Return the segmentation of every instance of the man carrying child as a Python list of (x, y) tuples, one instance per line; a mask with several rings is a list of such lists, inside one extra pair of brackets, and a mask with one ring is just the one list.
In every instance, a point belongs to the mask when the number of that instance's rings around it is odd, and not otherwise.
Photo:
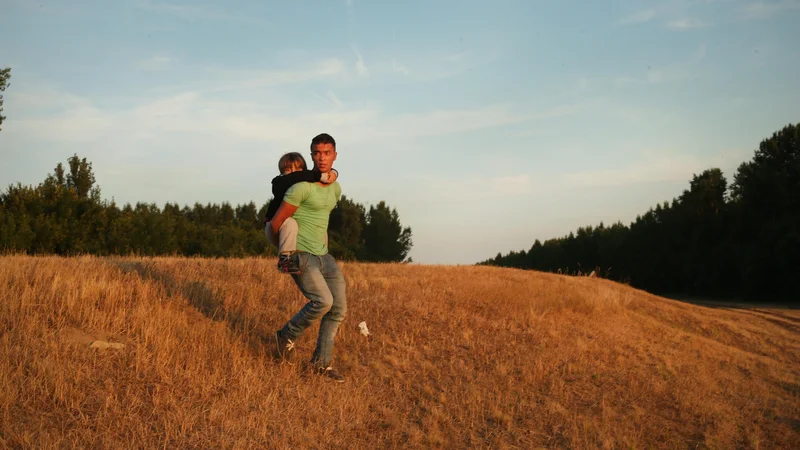
[(270, 222), (277, 211), (287, 191), (295, 184), (301, 182), (321, 182), (327, 184), (334, 182), (338, 178), (338, 173), (334, 168), (328, 174), (315, 170), (311, 171), (307, 169), (306, 161), (300, 153), (292, 152), (283, 155), (279, 160), (278, 165), (280, 174), (271, 181), (273, 198), (269, 205), (265, 215), (265, 233), (270, 243), (277, 247), (279, 256), (278, 270), (284, 273), (297, 274), (300, 270), (293, 262), (290, 257), (296, 250), (296, 243), (298, 235), (298, 224), (294, 218), (289, 217), (281, 224), (277, 241), (269, 230)]
[[(330, 212), (336, 205), (341, 196), (341, 188), (331, 173), (333, 164), (337, 156), (335, 139), (327, 134), (320, 134), (312, 140), (310, 148), (315, 172), (328, 175), (328, 184), (321, 182), (300, 182), (292, 185), (286, 192), (276, 212), (270, 218), (266, 231), (271, 241), (280, 244), (282, 228), (285, 222), (293, 216), (297, 225), (296, 251), (287, 255), (289, 262), (285, 266), (299, 288), (309, 302), (276, 333), (276, 353), (281, 359), (290, 360), (294, 351), (294, 343), (314, 321), (321, 320), (317, 342), (311, 363), (315, 372), (338, 382), (343, 382), (345, 378), (330, 366), (333, 353), (334, 338), (346, 312), (346, 282), (335, 260), (328, 252), (327, 231)], [(276, 197), (273, 202), (280, 201)]]

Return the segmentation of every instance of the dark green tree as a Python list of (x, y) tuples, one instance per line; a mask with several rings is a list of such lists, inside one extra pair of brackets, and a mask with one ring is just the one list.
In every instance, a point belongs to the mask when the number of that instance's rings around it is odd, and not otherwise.
[(790, 299), (796, 296), (796, 278), (800, 270), (800, 124), (785, 127), (760, 143), (752, 160), (739, 166), (730, 190), (721, 169), (713, 168), (692, 177), (687, 190), (671, 201), (656, 205), (628, 226), (618, 223), (612, 226), (584, 227), (564, 237), (535, 243), (529, 250), (499, 255), (482, 263), (566, 273), (588, 272), (591, 267), (599, 268), (602, 275), (659, 293), (702, 295), (718, 297), (748, 297), (750, 301), (763, 301), (771, 298)]
[[(94, 199), (99, 200), (100, 194), (99, 188), (94, 187), (95, 181), (95, 176), (92, 170), (92, 166), (85, 158), (81, 159), (74, 155), (68, 159), (68, 163), (70, 171), (66, 178), (66, 187), (69, 189), (74, 189), (79, 199), (86, 199), (91, 195)], [(56, 170), (58, 179), (64, 176), (59, 174), (59, 170), (63, 173), (60, 163)]]
[(405, 259), (412, 246), (412, 233), (410, 227), (402, 228), (397, 211), (388, 207), (382, 200), (378, 205), (370, 207), (366, 224), (362, 232), (363, 244), (359, 258), (365, 261), (388, 262), (400, 262)]
[[(74, 155), (68, 159), (66, 167), (60, 162), (39, 186), (10, 185), (6, 192), (0, 193), (0, 251), (21, 251), (29, 253), (69, 255), (85, 253), (103, 255), (113, 254), (174, 255), (217, 257), (238, 257), (250, 255), (275, 255), (275, 248), (268, 245), (263, 230), (263, 219), (267, 204), (257, 211), (254, 202), (233, 206), (229, 202), (181, 207), (173, 203), (166, 203), (162, 209), (153, 203), (138, 202), (133, 206), (129, 204), (119, 207), (114, 200), (102, 202), (91, 163)], [(331, 252), (338, 257), (352, 260), (363, 251), (367, 221), (364, 206), (344, 197), (332, 214), (329, 232)], [(377, 250), (371, 254), (375, 260), (395, 260), (405, 257), (410, 247), (410, 229), (400, 229), (398, 214), (383, 203), (374, 211), (373, 236), (385, 237), (387, 231), (394, 234), (397, 248), (387, 250), (379, 240), (370, 240)]]
[(338, 259), (353, 260), (359, 255), (362, 250), (363, 242), (362, 234), (366, 224), (366, 216), (365, 209), (362, 205), (355, 202), (343, 195), (340, 200), (337, 206), (331, 213), (329, 225), (329, 249), (332, 255)]
[(738, 250), (739, 274), (743, 283), (743, 289), (748, 293), (759, 293), (778, 292), (785, 295), (791, 295), (792, 288), (796, 294), (795, 281), (800, 268), (800, 124), (786, 126), (771, 137), (762, 141), (752, 160), (741, 165), (736, 173), (732, 187), (733, 206), (737, 214), (735, 242)]
[(5, 68), (0, 70), (0, 132), (2, 129), (2, 123), (6, 117), (2, 115), (3, 109), (3, 97), (2, 93), (10, 86), (9, 81), (11, 77), (11, 68)]

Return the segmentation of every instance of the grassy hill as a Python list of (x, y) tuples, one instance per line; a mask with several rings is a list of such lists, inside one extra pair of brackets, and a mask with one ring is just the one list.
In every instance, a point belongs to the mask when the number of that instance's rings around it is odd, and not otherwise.
[[(334, 366), (348, 378), (343, 385), (310, 374), (302, 364), (277, 364), (268, 354), (271, 334), (305, 302), (289, 277), (277, 273), (272, 259), (80, 258), (6, 256), (0, 264), (0, 447), (164, 448), (411, 448), (800, 448), (800, 312), (793, 310), (707, 308), (668, 300), (607, 281), (488, 267), (346, 264), (342, 267), (348, 282), (348, 316), (337, 337)], [(315, 326), (298, 342), (298, 360), (310, 358), (316, 334)], [(88, 344), (99, 341), (125, 344), (123, 349), (94, 349)], [(365, 320), (373, 335), (364, 338), (357, 328)]]

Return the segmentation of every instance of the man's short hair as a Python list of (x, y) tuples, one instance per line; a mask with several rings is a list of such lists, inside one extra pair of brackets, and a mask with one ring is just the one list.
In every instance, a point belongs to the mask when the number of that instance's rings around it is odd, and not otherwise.
[(296, 152), (291, 152), (283, 155), (279, 160), (278, 165), (280, 173), (283, 174), (296, 166), (300, 166), (302, 170), (306, 170), (307, 166), (306, 162), (304, 158), (300, 153)]
[(313, 152), (316, 146), (322, 144), (331, 144), (336, 150), (336, 143), (333, 137), (325, 132), (314, 137), (311, 142), (310, 149)]

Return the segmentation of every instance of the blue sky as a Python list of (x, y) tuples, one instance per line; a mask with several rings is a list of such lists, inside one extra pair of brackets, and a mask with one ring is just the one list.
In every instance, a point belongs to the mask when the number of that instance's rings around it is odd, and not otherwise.
[(340, 180), (345, 195), (368, 205), (385, 199), (414, 233), (413, 260), (426, 263), (469, 264), (512, 250), (528, 249), (534, 240), (565, 235), (579, 226), (620, 220), (627, 224), (650, 207), (681, 194), (693, 173), (719, 166), (731, 182), (737, 165), (750, 159), (759, 142), (788, 123), (800, 122), (800, 27), (800, 0), (751, 2), (734, 0), (662, 1), (427, 1), (179, 2), (150, 0), (54, 1), (0, 0), (0, 66), (12, 66), (11, 87), (5, 92), (5, 122), (0, 133), (0, 184), (36, 184), (74, 152), (92, 162), (103, 197), (122, 203), (266, 202), (279, 156), (288, 151), (306, 152), (311, 138), (321, 132), (331, 133), (338, 141)]

